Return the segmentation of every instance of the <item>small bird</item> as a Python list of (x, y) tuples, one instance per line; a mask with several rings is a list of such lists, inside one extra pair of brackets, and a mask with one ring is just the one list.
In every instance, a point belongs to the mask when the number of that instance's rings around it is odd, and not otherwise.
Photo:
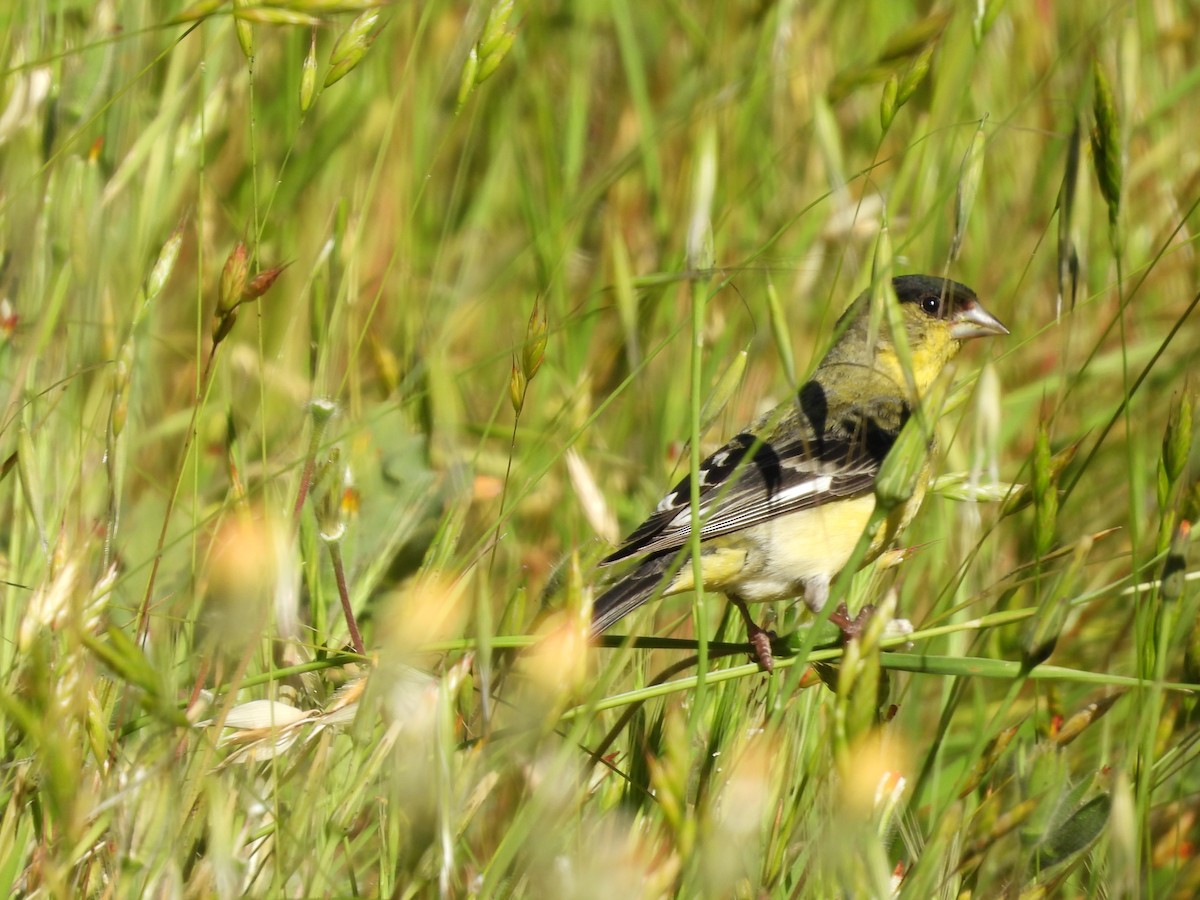
[[(742, 615), (758, 662), (767, 672), (773, 668), (770, 634), (755, 623), (745, 604), (803, 597), (809, 609), (818, 613), (828, 600), (831, 581), (847, 563), (873, 511), (875, 481), (884, 460), (916, 404), (967, 339), (1009, 333), (966, 285), (932, 275), (905, 275), (891, 280), (909, 348), (911, 367), (907, 373), (884, 322), (871, 329), (868, 291), (859, 296), (837, 322), (838, 338), (794, 400), (788, 400), (708, 457), (699, 468), (699, 511), (703, 588), (724, 593)], [(684, 478), (601, 566), (643, 556), (642, 561), (594, 602), (591, 633), (598, 635), (651, 598), (693, 590), (693, 566), (685, 552), (691, 536), (690, 476)], [(915, 516), (929, 480), (928, 455), (911, 499), (894, 510), (874, 538), (864, 562), (874, 560)], [(847, 629), (854, 625), (840, 608), (830, 619)]]

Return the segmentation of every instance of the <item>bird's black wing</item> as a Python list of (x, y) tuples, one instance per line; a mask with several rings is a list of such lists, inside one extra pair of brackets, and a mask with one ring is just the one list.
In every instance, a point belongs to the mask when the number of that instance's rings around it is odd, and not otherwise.
[[(778, 517), (871, 492), (884, 455), (896, 435), (892, 431), (872, 430), (871, 420), (825, 430), (820, 438), (812, 438), (813, 428), (777, 427), (768, 430), (774, 436), (762, 441), (749, 432), (738, 435), (703, 462), (699, 469), (701, 538), (708, 539), (744, 529)], [(600, 564), (605, 566), (639, 555), (661, 553), (683, 547), (691, 534), (690, 477), (685, 477), (658, 505), (654, 513)]]

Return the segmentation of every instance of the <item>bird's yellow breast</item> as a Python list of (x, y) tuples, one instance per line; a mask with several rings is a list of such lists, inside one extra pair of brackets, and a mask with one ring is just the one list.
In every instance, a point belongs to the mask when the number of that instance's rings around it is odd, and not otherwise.
[(746, 550), (745, 564), (737, 575), (722, 585), (713, 585), (714, 589), (730, 591), (750, 603), (792, 598), (802, 593), (806, 583), (814, 579), (831, 578), (843, 568), (849, 559), (874, 509), (875, 499), (873, 493), (859, 497), (800, 511), (754, 526), (736, 537)]
[[(702, 569), (705, 590), (730, 593), (747, 602), (765, 602), (797, 598), (804, 594), (806, 585), (815, 581), (830, 581), (846, 566), (875, 508), (875, 495), (870, 493), (859, 497), (796, 512), (704, 543)], [(910, 501), (894, 510), (882, 524), (867, 551), (864, 562), (872, 561), (907, 525), (920, 505), (924, 492), (922, 483)], [(663, 595), (677, 594), (694, 589), (694, 571), (691, 563), (685, 563)]]

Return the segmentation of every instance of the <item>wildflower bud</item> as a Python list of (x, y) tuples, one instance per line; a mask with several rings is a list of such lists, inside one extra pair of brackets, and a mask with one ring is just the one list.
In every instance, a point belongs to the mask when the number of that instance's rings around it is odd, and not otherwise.
[(372, 32), (379, 20), (380, 14), (378, 10), (368, 10), (357, 17), (337, 39), (330, 57), (330, 68), (326, 75), (324, 86), (328, 87), (340, 80), (359, 64), (378, 36), (379, 31)]
[(1113, 693), (1089, 703), (1066, 719), (1051, 735), (1053, 742), (1060, 746), (1065, 746), (1075, 740), (1085, 730), (1104, 716), (1123, 695), (1123, 693)]
[(514, 7), (514, 0), (499, 0), (493, 6), (484, 25), (477, 45), (480, 57), (485, 58), (499, 52), (506, 43), (504, 39), (505, 35), (510, 33), (506, 31), (506, 26)]
[(302, 64), (299, 98), (301, 113), (307, 113), (312, 106), (315, 97), (317, 65), (316, 52), (316, 28), (311, 31), (310, 40), (310, 48)]
[(912, 63), (899, 83), (895, 101), (897, 110), (909, 101), (928, 75), (936, 43), (929, 43), (921, 52)]
[(506, 26), (513, 10), (513, 0), (500, 0), (492, 8), (484, 25), (480, 38), (476, 45), (478, 60), (478, 67), (474, 79), (476, 85), (481, 84), (494, 74), (514, 43), (515, 33), (507, 30)]
[(497, 69), (509, 52), (515, 40), (515, 33), (507, 30), (506, 26), (513, 9), (513, 0), (499, 0), (490, 11), (479, 38), (468, 52), (460, 78), (456, 101), (456, 114), (461, 111), (474, 88), (488, 79)]
[(459, 87), (456, 98), (456, 115), (465, 105), (466, 101), (476, 84), (476, 78), (478, 71), (478, 51), (473, 45), (468, 52), (460, 78)]
[(481, 84), (497, 71), (515, 41), (515, 33), (506, 31), (501, 33), (492, 44), (492, 53), (481, 53), (480, 59), (476, 76), (476, 84)]
[(336, 412), (337, 406), (335, 401), (325, 398), (316, 398), (309, 403), (309, 409), (314, 429), (319, 433), (323, 433), (324, 429)]
[(282, 272), (291, 264), (286, 263), (259, 272), (249, 279), (242, 291), (242, 300), (255, 300), (261, 298), (273, 285)]
[(521, 359), (521, 368), (526, 381), (531, 381), (536, 374), (542, 364), (547, 343), (547, 318), (544, 306), (536, 301), (527, 325), (527, 332)]
[(162, 247), (147, 279), (145, 287), (145, 299), (147, 303), (155, 299), (164, 287), (172, 272), (178, 259), (182, 244), (183, 236), (183, 222), (181, 221), (175, 228)]
[(517, 416), (522, 412), (527, 386), (527, 380), (516, 356), (514, 356), (509, 385), (511, 403)]
[(899, 107), (897, 100), (899, 88), (899, 79), (893, 73), (884, 84), (882, 91), (880, 105), (880, 125), (885, 133), (889, 128)]
[(1119, 214), (1122, 170), (1119, 129), (1112, 88), (1098, 60), (1093, 60), (1093, 78), (1094, 96), (1093, 105), (1094, 125), (1092, 133), (1092, 144), (1097, 177), (1101, 193), (1107, 204), (1109, 212), (1110, 226), (1115, 225)]
[(223, 317), (230, 313), (242, 302), (248, 276), (248, 251), (244, 242), (239, 241), (228, 256), (221, 276), (220, 291), (216, 313), (217, 317)]
[(251, 59), (255, 56), (252, 25), (248, 19), (242, 15), (242, 8), (248, 5), (246, 0), (234, 0), (234, 22), (236, 35), (243, 53), (247, 59)]

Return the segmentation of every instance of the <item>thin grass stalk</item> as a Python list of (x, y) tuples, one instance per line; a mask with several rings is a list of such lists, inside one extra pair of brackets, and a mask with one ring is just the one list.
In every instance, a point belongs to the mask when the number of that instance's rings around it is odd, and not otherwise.
[[(708, 620), (703, 568), (700, 504), (700, 476), (702, 449), (704, 334), (708, 289), (705, 280), (697, 279), (691, 283), (689, 426), (689, 499), (691, 515), (690, 549), (694, 588), (693, 621), (698, 644), (697, 661), (699, 677), (695, 699), (696, 709), (705, 710), (705, 690), (704, 675), (708, 667)], [(709, 270), (712, 262), (711, 212), (717, 174), (717, 136), (715, 125), (708, 123), (699, 141), (692, 187), (692, 205), (687, 247), (687, 265), (690, 272)], [(689, 731), (694, 734), (700, 720), (699, 715), (690, 719)]]

